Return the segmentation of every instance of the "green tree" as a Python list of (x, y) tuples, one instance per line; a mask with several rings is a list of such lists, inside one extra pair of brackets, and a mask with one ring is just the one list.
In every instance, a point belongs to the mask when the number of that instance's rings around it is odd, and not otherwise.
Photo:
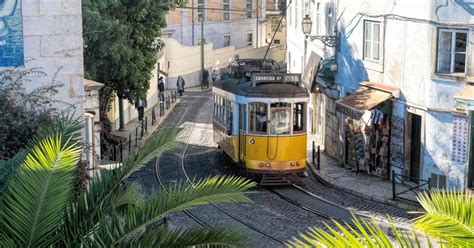
[(162, 30), (166, 25), (165, 17), (169, 10), (186, 2), (182, 0), (165, 1), (159, 0), (104, 0), (100, 1), (90, 0), (82, 0), (83, 10), (84, 62), (86, 76), (91, 79), (105, 84), (106, 86), (101, 95), (103, 108), (107, 107), (114, 92), (122, 99), (127, 99), (133, 103), (140, 96), (145, 95), (148, 89), (153, 69), (156, 65), (158, 52), (162, 49), (163, 45), (160, 39)]
[(81, 152), (80, 146), (82, 126), (69, 118), (55, 118), (53, 124), (40, 130), (29, 144), (27, 149), (12, 160), (0, 162), (0, 171), (5, 171), (5, 166), (11, 167), (4, 189), (4, 194), (0, 196), (0, 247), (109, 247), (113, 246), (126, 247), (165, 247), (188, 246), (204, 244), (231, 244), (242, 240), (240, 234), (232, 230), (222, 228), (212, 231), (200, 228), (193, 228), (185, 230), (170, 228), (166, 225), (157, 223), (169, 214), (212, 202), (250, 202), (243, 192), (255, 184), (237, 177), (217, 178), (210, 178), (197, 182), (195, 186), (182, 184), (175, 185), (167, 192), (153, 193), (149, 196), (145, 197), (137, 185), (126, 180), (133, 172), (139, 169), (164, 152), (176, 147), (178, 130), (163, 131), (151, 138), (143, 148), (126, 158), (122, 165), (114, 169), (103, 171), (91, 179), (86, 187), (76, 185), (80, 172), (77, 166)]
[[(440, 240), (440, 244), (450, 247), (474, 247), (474, 208), (472, 196), (469, 192), (464, 193), (454, 191), (445, 191), (434, 190), (419, 194), (418, 200), (425, 210), (420, 216), (414, 220), (412, 224), (413, 230), (401, 230), (392, 225), (392, 231), (396, 239), (393, 239), (383, 231), (381, 227), (374, 221), (369, 221), (354, 217), (353, 220), (354, 227), (347, 224), (341, 224), (335, 221), (334, 222), (336, 229), (327, 225), (328, 231), (316, 228), (311, 228), (307, 233), (301, 234), (300, 238), (294, 237), (292, 240), (288, 241), (288, 245), (294, 247), (423, 247), (432, 245), (432, 240)], [(420, 233), (424, 233), (426, 237), (421, 238)], [(426, 243), (420, 242), (426, 238)]]

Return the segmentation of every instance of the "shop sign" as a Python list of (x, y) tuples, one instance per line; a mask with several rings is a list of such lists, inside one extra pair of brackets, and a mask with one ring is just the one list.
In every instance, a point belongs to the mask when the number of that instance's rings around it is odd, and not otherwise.
[(347, 117), (357, 120), (361, 118), (364, 112), (358, 111), (349, 107), (348, 106), (336, 103), (336, 112), (342, 113), (343, 114)]

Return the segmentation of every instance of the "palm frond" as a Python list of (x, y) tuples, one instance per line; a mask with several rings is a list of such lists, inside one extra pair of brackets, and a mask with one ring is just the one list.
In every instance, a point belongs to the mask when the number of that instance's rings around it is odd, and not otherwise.
[(24, 160), (26, 156), (27, 152), (26, 150), (23, 150), (18, 153), (12, 158), (8, 160), (0, 160), (0, 201), (3, 194), (5, 187), (6, 182), (9, 178), (16, 170)]
[(108, 241), (117, 245), (133, 242), (146, 233), (147, 228), (171, 213), (188, 209), (197, 206), (210, 203), (237, 202), (251, 202), (243, 193), (243, 192), (255, 186), (256, 184), (245, 179), (234, 177), (229, 177), (225, 178), (209, 178), (198, 182), (194, 188), (192, 185), (179, 184), (170, 188), (168, 193), (154, 194), (149, 202), (145, 202), (141, 207), (131, 206), (130, 204), (122, 217), (117, 213), (107, 221), (103, 221), (106, 225), (100, 226), (94, 237), (99, 237), (102, 242)]
[(415, 229), (425, 232), (431, 236), (434, 237), (440, 238), (449, 243), (465, 246), (472, 247), (474, 246), (474, 208), (472, 196), (469, 192), (464, 193), (453, 190), (448, 191), (440, 190), (432, 190), (429, 192), (419, 193), (418, 200), (425, 210), (420, 217), (415, 220)]
[[(308, 232), (300, 234), (300, 238), (293, 237), (293, 239), (288, 241), (288, 246), (293, 247), (361, 247), (396, 247), (395, 240), (387, 235), (379, 225), (373, 220), (368, 221), (357, 217), (353, 215), (352, 226), (346, 223), (342, 224), (333, 220), (334, 228), (330, 225), (326, 225), (327, 230), (319, 228), (310, 228)], [(418, 235), (413, 232), (410, 237), (409, 233), (398, 229), (392, 224), (392, 231), (395, 235), (396, 241), (403, 247), (423, 247), (418, 240)]]
[[(87, 192), (82, 192), (83, 196), (69, 206), (67, 216), (64, 227), (63, 242), (66, 244), (80, 244), (92, 234), (96, 231), (98, 222), (102, 220), (108, 214), (112, 211), (113, 207), (120, 203), (124, 198), (120, 199), (120, 195), (124, 193), (124, 180), (130, 175), (144, 166), (154, 158), (161, 155), (162, 153), (177, 147), (176, 137), (182, 132), (178, 129), (161, 130), (152, 136), (144, 146), (133, 154), (126, 158), (122, 165), (118, 165), (115, 169), (101, 172), (101, 174), (89, 181)], [(135, 193), (135, 198), (137, 201), (138, 197)]]
[[(71, 189), (73, 181), (76, 177), (75, 168), (79, 158), (80, 151), (77, 145), (77, 141), (72, 140), (67, 136), (68, 142), (63, 142), (63, 138), (60, 133), (57, 135), (39, 140), (36, 146), (31, 148), (25, 159), (16, 172), (7, 183), (4, 197), (2, 203), (6, 206), (0, 213), (0, 220), (7, 236), (14, 239), (21, 246), (47, 246), (55, 242), (59, 237), (55, 234), (61, 223), (64, 211), (71, 194)], [(65, 147), (60, 144), (67, 144)]]

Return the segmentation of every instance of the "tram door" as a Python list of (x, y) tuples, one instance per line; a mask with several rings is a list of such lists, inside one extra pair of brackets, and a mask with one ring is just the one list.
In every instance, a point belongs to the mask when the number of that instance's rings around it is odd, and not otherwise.
[(239, 104), (239, 123), (238, 121), (239, 129), (239, 161), (241, 162), (245, 161), (246, 151), (246, 138), (245, 133), (247, 120), (247, 116), (246, 105), (244, 104)]

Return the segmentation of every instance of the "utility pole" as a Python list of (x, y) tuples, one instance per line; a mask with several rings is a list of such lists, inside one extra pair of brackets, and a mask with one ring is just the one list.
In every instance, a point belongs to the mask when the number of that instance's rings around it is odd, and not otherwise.
[(205, 84), (204, 83), (204, 48), (205, 39), (204, 38), (204, 14), (202, 14), (201, 17), (201, 45), (200, 43), (201, 47), (201, 85)]

